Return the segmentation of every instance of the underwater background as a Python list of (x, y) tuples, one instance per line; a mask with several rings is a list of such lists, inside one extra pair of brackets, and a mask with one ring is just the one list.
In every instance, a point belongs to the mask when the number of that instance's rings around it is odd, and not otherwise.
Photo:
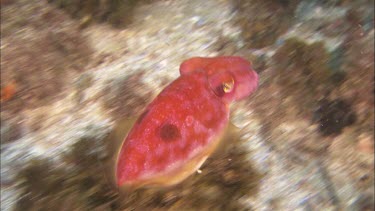
[[(205, 0), (89, 0), (85, 1), (63, 0), (1, 0), (1, 210), (359, 210), (374, 210), (374, 2), (370, 0)], [(260, 78), (259, 87), (253, 95), (231, 105), (231, 122), (240, 129), (238, 136), (224, 152), (209, 158), (199, 170), (176, 187), (161, 190), (147, 189), (135, 190), (122, 195), (110, 186), (102, 162), (108, 157), (106, 137), (121, 119), (137, 117), (159, 92), (179, 76), (179, 66), (183, 60), (196, 56), (209, 57), (235, 54), (251, 61)]]

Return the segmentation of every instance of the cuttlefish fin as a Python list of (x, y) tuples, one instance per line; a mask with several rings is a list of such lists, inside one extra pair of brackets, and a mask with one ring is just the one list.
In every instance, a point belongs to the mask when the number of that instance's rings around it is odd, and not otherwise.
[(118, 153), (120, 147), (122, 146), (123, 142), (133, 126), (137, 118), (126, 118), (128, 119), (123, 119), (116, 122), (114, 127), (110, 133), (105, 140), (107, 144), (109, 152), (114, 153)]
[(240, 128), (237, 127), (231, 123), (228, 123), (228, 125), (225, 131), (220, 139), (220, 141), (217, 147), (213, 153), (212, 153), (211, 157), (216, 157), (221, 156), (227, 152), (232, 146), (234, 144), (240, 139)]
[(112, 130), (105, 139), (104, 142), (106, 146), (106, 150), (108, 154), (108, 158), (105, 163), (105, 170), (108, 177), (109, 182), (117, 189), (118, 187), (117, 182), (116, 171), (117, 165), (116, 165), (118, 157), (124, 141), (126, 137), (135, 123), (137, 119), (138, 118), (129, 118), (127, 119), (123, 119), (116, 122), (115, 125)]
[(201, 167), (208, 157), (206, 153), (202, 153), (194, 157), (186, 163), (177, 168), (167, 172), (163, 172), (157, 175), (155, 175), (151, 178), (146, 178), (139, 181), (130, 185), (126, 184), (119, 188), (120, 193), (126, 193), (126, 191), (138, 189), (147, 187), (147, 189), (160, 190), (164, 190), (173, 189), (177, 185), (190, 176)]

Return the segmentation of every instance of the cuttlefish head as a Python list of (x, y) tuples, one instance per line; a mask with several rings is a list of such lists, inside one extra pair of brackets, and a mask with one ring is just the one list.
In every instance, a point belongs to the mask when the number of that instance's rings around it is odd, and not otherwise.
[(255, 91), (258, 85), (258, 74), (253, 70), (250, 62), (240, 57), (234, 56), (223, 56), (221, 57), (214, 57), (210, 58), (196, 57), (184, 61), (180, 66), (180, 71), (181, 75), (188, 74), (195, 71), (203, 71), (206, 73), (210, 87), (215, 94), (228, 104), (234, 101), (240, 100), (248, 96)]

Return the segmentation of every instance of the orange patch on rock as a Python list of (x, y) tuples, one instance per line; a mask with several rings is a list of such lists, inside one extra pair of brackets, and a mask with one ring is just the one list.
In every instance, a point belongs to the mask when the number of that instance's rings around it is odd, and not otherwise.
[(14, 81), (12, 81), (2, 88), (1, 89), (1, 96), (0, 101), (3, 102), (10, 100), (14, 95), (16, 91), (16, 85)]

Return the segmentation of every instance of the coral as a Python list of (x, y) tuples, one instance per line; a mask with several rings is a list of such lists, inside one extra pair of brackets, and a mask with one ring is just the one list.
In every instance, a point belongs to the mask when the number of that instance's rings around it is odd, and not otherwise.
[(234, 6), (238, 11), (238, 16), (237, 23), (242, 29), (242, 35), (246, 42), (246, 45), (251, 48), (261, 48), (274, 43), (280, 35), (286, 32), (288, 28), (293, 24), (293, 16), (294, 10), (297, 6), (297, 2), (292, 0), (282, 1), (265, 1), (253, 0), (249, 1), (243, 0), (234, 0)]

